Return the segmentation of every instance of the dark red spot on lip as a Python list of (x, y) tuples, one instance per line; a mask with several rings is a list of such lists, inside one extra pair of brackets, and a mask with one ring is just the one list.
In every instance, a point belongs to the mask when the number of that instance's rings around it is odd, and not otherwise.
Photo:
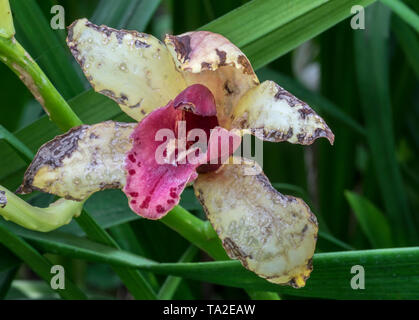
[(166, 201), (168, 202), (166, 203), (170, 204), (174, 204), (176, 202), (172, 199), (170, 199)]
[(138, 195), (138, 192), (132, 192), (131, 191), (130, 196), (134, 197), (138, 197), (139, 193)]
[(171, 191), (170, 194), (171, 197), (173, 198), (177, 198), (177, 196), (178, 196), (176, 192)]
[(129, 174), (132, 175), (133, 175), (137, 172), (135, 170), (131, 169), (130, 171), (129, 169)]
[(147, 209), (149, 207), (149, 203), (151, 199), (150, 195), (149, 197), (148, 195), (142, 203), (140, 207), (142, 209)]
[(140, 167), (141, 167), (141, 162), (138, 162), (137, 166)]
[(132, 204), (136, 204), (137, 203), (136, 200), (131, 200), (130, 203)]
[(159, 205), (156, 206), (156, 211), (159, 213), (163, 213), (165, 210), (163, 206)]
[(133, 154), (129, 154), (128, 159), (132, 162), (134, 162), (132, 163), (136, 162), (135, 156)]

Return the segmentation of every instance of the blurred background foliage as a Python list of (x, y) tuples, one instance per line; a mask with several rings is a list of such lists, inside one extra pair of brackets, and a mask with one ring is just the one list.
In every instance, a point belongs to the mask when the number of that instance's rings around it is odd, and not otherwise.
[[(419, 55), (418, 26), (407, 22), (402, 15), (392, 13), (390, 6), (376, 3), (366, 9), (366, 30), (352, 30), (350, 23), (349, 10), (355, 1), (334, 0), (335, 7), (322, 1), (295, 1), (302, 4), (294, 9), (290, 1), (188, 0), (95, 0), (85, 1), (63, 0), (11, 0), (17, 39), (40, 66), (58, 90), (85, 123), (95, 123), (108, 119), (130, 121), (112, 101), (92, 91), (65, 45), (66, 30), (52, 30), (49, 25), (51, 5), (60, 4), (65, 8), (66, 26), (79, 17), (87, 17), (95, 23), (117, 28), (134, 29), (152, 34), (161, 39), (165, 33), (177, 34), (201, 28), (225, 34), (245, 52), (255, 67), (261, 80), (271, 79), (311, 105), (326, 121), (335, 133), (335, 146), (321, 140), (309, 147), (287, 144), (264, 143), (264, 172), (281, 192), (301, 197), (310, 205), (321, 223), (317, 253), (415, 246), (419, 245), (419, 164), (417, 160), (419, 148)], [(159, 262), (194, 261), (209, 261), (209, 257), (195, 249), (178, 234), (159, 222), (143, 220), (131, 213), (122, 192), (113, 190), (94, 194), (85, 206), (101, 227), (107, 230), (122, 250)], [(20, 183), (28, 161), (10, 145), (2, 132), (11, 132), (33, 152), (60, 131), (48, 121), (40, 105), (16, 76), (5, 65), (0, 64), (1, 109), (0, 154), (0, 183), (13, 191)], [(64, 264), (69, 278), (91, 298), (133, 298), (104, 257), (91, 261), (75, 254), (58, 254), (65, 246), (48, 247), (48, 237), (1, 222), (12, 232), (21, 236), (47, 257), (51, 264)], [(228, 286), (229, 279), (211, 281), (212, 276), (184, 279), (143, 271), (143, 275), (153, 289), (165, 298), (188, 299), (208, 298), (212, 299), (249, 298), (242, 289)], [(0, 298), (58, 298), (57, 294), (14, 254), (0, 244)], [(419, 297), (418, 289), (412, 291), (411, 286), (419, 287), (419, 254), (414, 250), (414, 259), (400, 260), (400, 265), (408, 265), (410, 272), (398, 275), (400, 282), (393, 279), (398, 267), (394, 267), (393, 274), (385, 274), (385, 260), (363, 260), (382, 267), (376, 270), (375, 284), (380, 288), (380, 280), (401, 287), (394, 296), (366, 294), (365, 297)], [(282, 297), (305, 296), (337, 298), (350, 277), (348, 264), (346, 278), (328, 287), (326, 273), (319, 283), (326, 288), (310, 287), (310, 278), (307, 291), (285, 290)], [(181, 206), (201, 217), (205, 216), (191, 189), (183, 193)], [(46, 236), (58, 239), (64, 234), (84, 239), (84, 233), (76, 223), (72, 223)], [(34, 205), (45, 206), (54, 200), (53, 196), (35, 193), (23, 198)], [(284, 4), (296, 17), (278, 16), (277, 7)], [(419, 12), (419, 1), (407, 0), (403, 3), (413, 12)], [(230, 24), (216, 19), (240, 7), (233, 12)], [(340, 297), (358, 298), (363, 297), (348, 293)], [(331, 268), (330, 277), (341, 272)], [(374, 1), (357, 1), (368, 4)]]

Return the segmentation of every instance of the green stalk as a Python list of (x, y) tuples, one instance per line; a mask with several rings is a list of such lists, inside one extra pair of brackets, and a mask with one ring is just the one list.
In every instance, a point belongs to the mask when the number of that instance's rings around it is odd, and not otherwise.
[(190, 242), (209, 254), (213, 258), (216, 260), (227, 260), (229, 259), (221, 244), (220, 240), (208, 221), (204, 221), (198, 218), (180, 206), (176, 206), (163, 218), (159, 220), (181, 235)]
[(44, 109), (52, 121), (58, 125), (63, 130), (83, 124), (77, 116), (72, 110), (64, 99), (55, 88), (38, 65), (20, 44), (16, 41), (15, 37), (9, 38), (0, 37), (0, 59), (18, 76), (31, 92)]
[(0, 185), (0, 214), (2, 217), (28, 229), (37, 231), (46, 232), (54, 230), (70, 222), (73, 217), (80, 215), (83, 206), (83, 202), (79, 202), (61, 199), (56, 201), (46, 208), (40, 208), (32, 206), (7, 189)]

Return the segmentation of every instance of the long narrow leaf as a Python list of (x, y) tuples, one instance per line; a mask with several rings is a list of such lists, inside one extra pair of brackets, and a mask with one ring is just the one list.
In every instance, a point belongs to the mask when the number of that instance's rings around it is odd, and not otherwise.
[(411, 9), (401, 1), (397, 0), (379, 0), (387, 6), (395, 13), (407, 23), (415, 30), (419, 33), (419, 16)]
[[(355, 5), (367, 6), (374, 2), (374, 0), (333, 0), (311, 8), (310, 4), (306, 3), (303, 8), (309, 8), (311, 9), (303, 14), (299, 15), (290, 14), (292, 19), (282, 16), (275, 23), (278, 27), (271, 31), (267, 26), (261, 30), (258, 26), (266, 26), (265, 22), (266, 20), (266, 15), (253, 15), (255, 8), (249, 5), (242, 8), (239, 16), (234, 11), (202, 27), (202, 29), (221, 33), (239, 46), (251, 61), (254, 68), (257, 69), (265, 65), (288, 52), (304, 42), (312, 38), (351, 15), (351, 8)], [(276, 9), (280, 4), (282, 7), (287, 4), (291, 10), (296, 1), (291, 2), (290, 1), (271, 1), (269, 6), (264, 9), (270, 12), (276, 12)], [(245, 20), (241, 19), (244, 14), (252, 15), (250, 19)], [(262, 7), (263, 0), (253, 1)], [(250, 43), (245, 39), (253, 39)], [(318, 2), (313, 1), (312, 3), (319, 4)], [(241, 30), (246, 30), (242, 34)]]
[[(49, 284), (52, 277), (51, 271), (52, 265), (46, 258), (41, 255), (32, 247), (19, 237), (15, 235), (6, 228), (0, 225), (0, 242), (8, 248), (28, 265), (35, 272), (45, 281)], [(66, 299), (84, 299), (86, 298), (85, 294), (72, 283), (71, 280), (66, 277), (65, 282), (65, 289), (58, 290), (59, 295)]]
[[(157, 263), (131, 253), (119, 250), (84, 239), (57, 232), (47, 235), (21, 229), (17, 232), (33, 243), (39, 248), (48, 252), (57, 253), (71, 257), (112, 264), (119, 266), (128, 266), (157, 273), (176, 276), (195, 280), (248, 289), (278, 292), (297, 296), (329, 298), (334, 299), (419, 299), (419, 247), (338, 252), (315, 254), (313, 261), (314, 270), (305, 287), (297, 290), (287, 287), (275, 285), (244, 269), (238, 261), (226, 261), (203, 263)], [(365, 289), (354, 290), (351, 286), (351, 281), (358, 273), (351, 273), (352, 266), (363, 266), (365, 279)]]
[(391, 228), (382, 212), (369, 201), (365, 198), (352, 192), (346, 191), (345, 195), (361, 226), (364, 232), (373, 246), (373, 248), (387, 248), (393, 246), (391, 235)]
[(383, 202), (390, 222), (395, 233), (395, 241), (402, 245), (412, 241), (416, 244), (418, 238), (416, 226), (408, 205), (399, 167), (395, 155), (395, 145), (391, 112), (388, 61), (388, 35), (390, 12), (384, 5), (378, 3), (366, 10), (366, 23), (368, 32), (355, 32), (355, 44), (357, 59), (357, 72), (359, 89), (361, 94), (362, 108), (367, 131), (367, 139), (371, 152)]

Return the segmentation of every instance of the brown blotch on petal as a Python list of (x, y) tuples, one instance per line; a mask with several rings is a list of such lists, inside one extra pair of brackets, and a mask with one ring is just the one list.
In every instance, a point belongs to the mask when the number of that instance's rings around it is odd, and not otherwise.
[(222, 50), (215, 49), (216, 52), (219, 58), (219, 66), (223, 66), (226, 65), (226, 52), (224, 51), (220, 51)]
[(24, 175), (24, 179), (22, 184), (16, 191), (17, 194), (27, 194), (39, 189), (32, 185), (34, 177), (41, 167), (47, 166), (53, 169), (62, 166), (63, 159), (70, 157), (73, 152), (77, 149), (79, 139), (82, 137), (87, 127), (85, 124), (71, 129), (65, 134), (57, 136), (52, 140), (44, 144), (38, 151), (29, 167), (27, 169)]
[(179, 36), (167, 35), (168, 38), (173, 41), (175, 51), (179, 54), (179, 58), (184, 62), (189, 59), (189, 55), (191, 51), (191, 47), (190, 42), (191, 40), (189, 35)]
[(16, 193), (27, 193), (37, 190), (54, 194), (68, 199), (82, 201), (95, 192), (106, 189), (122, 188), (126, 181), (126, 174), (124, 167), (126, 155), (132, 145), (129, 137), (137, 123), (121, 123), (109, 121), (92, 125), (83, 125), (72, 129), (66, 133), (56, 137), (42, 146), (39, 150), (25, 173), (23, 182)]

